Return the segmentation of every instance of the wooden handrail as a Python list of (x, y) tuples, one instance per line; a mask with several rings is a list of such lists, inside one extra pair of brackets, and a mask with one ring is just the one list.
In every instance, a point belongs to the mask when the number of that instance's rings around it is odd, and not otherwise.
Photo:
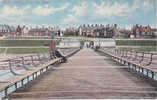
[[(137, 66), (138, 67), (143, 70), (144, 69), (147, 71), (147, 77), (150, 77), (148, 74), (150, 71), (152, 74), (152, 75), (151, 79), (155, 80), (154, 77), (154, 75), (157, 75), (157, 70), (153, 69), (152, 68), (148, 66), (144, 66), (136, 62), (132, 61), (129, 60), (125, 58), (120, 56), (113, 53), (109, 53), (109, 52), (103, 50), (99, 50), (99, 51), (104, 53), (110, 56), (114, 59), (120, 59), (116, 61), (120, 62), (118, 61), (122, 62), (120, 63), (126, 62), (123, 64), (127, 63), (129, 67), (131, 65), (135, 66), (135, 71)], [(153, 59), (153, 57), (154, 53), (148, 53), (151, 54), (151, 59), (150, 57), (149, 65), (152, 63)], [(146, 74), (143, 72), (142, 70), (142, 74)], [(144, 54), (144, 53), (145, 52), (141, 53)]]
[[(20, 82), (21, 82), (22, 87), (24, 84), (25, 83), (23, 83), (25, 79), (27, 79), (27, 83), (29, 83), (30, 79), (29, 81), (29, 77), (30, 77), (34, 78), (31, 80), (33, 80), (37, 77), (40, 75), (41, 75), (45, 72), (42, 71), (46, 70), (47, 71), (49, 67), (49, 65), (55, 64), (56, 62), (60, 62), (61, 60), (61, 58), (55, 58), (57, 59), (53, 59), (48, 62), (44, 64), (39, 65), (39, 67), (35, 68), (36, 69), (26, 71), (26, 72), (19, 76), (20, 75), (17, 75), (14, 77), (10, 79), (6, 80), (6, 83), (0, 86), (0, 92), (4, 91), (4, 96), (3, 98), (7, 97), (10, 93), (8, 93), (8, 89), (13, 86), (15, 85), (16, 89), (15, 87), (15, 91), (17, 88), (17, 83)], [(79, 48), (80, 49), (76, 49), (72, 51), (65, 55), (67, 57), (68, 57), (77, 52), (81, 49)], [(12, 70), (12, 66), (10, 66), (11, 71), (14, 73), (13, 68)], [(11, 61), (10, 59), (9, 61)], [(16, 72), (15, 74), (17, 74)], [(39, 72), (39, 75), (38, 74)]]

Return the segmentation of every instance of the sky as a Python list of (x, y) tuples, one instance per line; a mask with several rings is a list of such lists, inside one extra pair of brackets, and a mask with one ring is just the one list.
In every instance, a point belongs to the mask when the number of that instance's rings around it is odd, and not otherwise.
[(157, 19), (157, 0), (0, 0), (0, 24), (34, 24), (45, 25), (43, 24), (50, 25), (60, 25), (64, 26), (82, 24), (117, 24), (120, 26), (129, 26), (135, 24), (149, 25), (155, 27), (156, 27)]

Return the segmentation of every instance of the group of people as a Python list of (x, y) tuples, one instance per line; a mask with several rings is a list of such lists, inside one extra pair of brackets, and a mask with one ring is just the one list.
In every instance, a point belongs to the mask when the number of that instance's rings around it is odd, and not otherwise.
[(86, 47), (89, 48), (94, 48), (94, 42), (89, 42), (91, 43), (86, 43)]
[(67, 61), (67, 59), (62, 52), (58, 49), (56, 49), (53, 56), (55, 56), (57, 58), (61, 58), (61, 62), (64, 63), (68, 62)]

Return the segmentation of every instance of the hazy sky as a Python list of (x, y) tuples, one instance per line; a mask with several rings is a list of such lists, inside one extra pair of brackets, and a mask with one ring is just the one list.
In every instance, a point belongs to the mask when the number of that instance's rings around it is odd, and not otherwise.
[(149, 25), (147, 24), (154, 26), (157, 21), (156, 12), (157, 14), (157, 0), (0, 0), (0, 24), (49, 24), (62, 25), (67, 26), (65, 25), (84, 24), (99, 23), (106, 24), (111, 23), (109, 24), (116, 23), (121, 25), (121, 26), (133, 24), (138, 24)]

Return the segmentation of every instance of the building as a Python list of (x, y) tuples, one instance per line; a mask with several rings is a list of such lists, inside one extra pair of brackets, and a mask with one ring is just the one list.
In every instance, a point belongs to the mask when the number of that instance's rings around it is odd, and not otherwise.
[(50, 36), (50, 30), (49, 30), (46, 28), (33, 28), (29, 30), (28, 33), (29, 36)]
[(0, 36), (7, 35), (10, 31), (9, 26), (7, 25), (0, 25)]
[(132, 36), (133, 34), (135, 38), (146, 37), (153, 37), (153, 33), (151, 28), (148, 24), (148, 26), (144, 26), (140, 25), (140, 26), (137, 24), (133, 26), (132, 29)]
[(28, 35), (30, 28), (26, 26), (24, 26), (22, 30), (22, 36), (29, 36), (29, 33)]
[(81, 36), (85, 36), (98, 37), (107, 38), (111, 38), (116, 35), (117, 29), (117, 25), (116, 24), (113, 26), (114, 25), (110, 26), (109, 24), (105, 26), (106, 25), (101, 24), (97, 24), (93, 25), (95, 24), (89, 25), (90, 24), (87, 25), (83, 24), (85, 25), (82, 25), (78, 28), (79, 32), (80, 37)]

